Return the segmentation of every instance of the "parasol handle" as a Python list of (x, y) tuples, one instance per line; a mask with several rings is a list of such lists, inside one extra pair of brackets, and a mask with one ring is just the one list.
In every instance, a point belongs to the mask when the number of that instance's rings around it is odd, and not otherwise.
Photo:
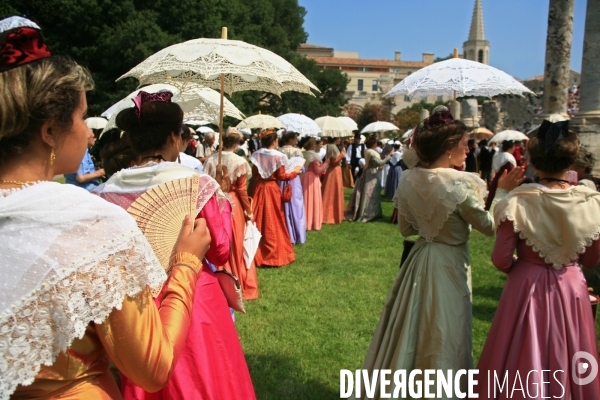
[[(221, 166), (222, 157), (223, 137), (223, 123), (224, 101), (224, 80), (225, 78), (223, 72), (221, 75), (220, 98), (220, 113), (219, 136), (219, 141), (218, 162), (218, 166)], [(221, 39), (227, 40), (227, 27), (222, 27), (222, 34)]]
[[(453, 93), (453, 111), (452, 109), (453, 114), (456, 114), (456, 109), (457, 101), (456, 90), (454, 90)], [(454, 48), (453, 54), (453, 58), (459, 58), (458, 48)], [(455, 119), (460, 116), (453, 115), (453, 116)]]

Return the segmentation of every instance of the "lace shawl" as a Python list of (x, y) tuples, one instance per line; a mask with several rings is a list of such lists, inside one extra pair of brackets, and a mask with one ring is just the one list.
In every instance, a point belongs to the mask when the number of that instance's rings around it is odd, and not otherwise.
[(340, 152), (336, 144), (328, 144), (326, 148), (326, 160), (330, 160), (332, 158), (337, 158), (340, 154)]
[(8, 399), (19, 384), (30, 386), (42, 365), (52, 365), (60, 351), (66, 350), (75, 338), (82, 338), (89, 322), (102, 323), (114, 308), (120, 309), (125, 296), (135, 296), (148, 286), (152, 289), (160, 288), (167, 277), (148, 242), (126, 211), (97, 197), (78, 187), (50, 182), (43, 182), (11, 193), (0, 199), (0, 253), (2, 257), (0, 303), (0, 399)]
[(474, 198), (483, 208), (487, 194), (486, 185), (476, 174), (459, 171), (449, 168), (427, 169), (418, 167), (401, 173), (399, 184), (393, 201), (400, 214), (418, 231), (420, 235), (430, 242), (436, 237), (451, 213), (455, 211), (457, 205), (465, 201), (469, 196)]
[(291, 159), (295, 157), (302, 157), (302, 151), (298, 148), (288, 145), (286, 145), (282, 147), (281, 146), (280, 151), (288, 157), (288, 159)]
[(250, 160), (257, 168), (262, 178), (267, 179), (273, 175), (273, 173), (283, 165), (286, 173), (291, 173), (298, 166), (303, 166), (305, 162), (304, 158), (299, 158), (297, 157), (290, 159), (284, 154), (277, 150), (263, 149), (256, 150), (250, 157)]
[(303, 150), (302, 155), (306, 161), (306, 165), (308, 165), (312, 163), (313, 161), (318, 160), (321, 162), (321, 159), (318, 153), (316, 153), (313, 151), (304, 151)]
[(600, 193), (583, 186), (572, 187), (567, 190), (558, 190), (543, 188), (533, 184), (525, 184), (511, 191), (507, 197), (497, 203), (493, 211), (496, 226), (507, 219), (513, 222), (514, 231), (546, 262), (558, 270), (576, 260), (600, 235)]
[[(232, 152), (222, 151), (222, 164), (226, 167), (232, 183), (236, 181), (240, 176), (245, 175), (248, 177), (252, 177), (251, 169), (247, 161), (243, 158)], [(218, 153), (212, 155), (206, 162), (204, 167), (207, 174), (214, 178), (216, 177), (216, 168), (218, 164)]]

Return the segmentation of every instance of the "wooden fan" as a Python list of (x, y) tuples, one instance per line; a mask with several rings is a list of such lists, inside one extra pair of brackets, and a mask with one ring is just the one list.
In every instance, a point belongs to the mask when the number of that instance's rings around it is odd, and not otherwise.
[(179, 235), (184, 217), (189, 214), (193, 219), (196, 215), (196, 208), (199, 186), (199, 175), (171, 181), (155, 186), (143, 194), (126, 210), (136, 221), (138, 226), (149, 242), (165, 271), (169, 272), (169, 264), (173, 249)]

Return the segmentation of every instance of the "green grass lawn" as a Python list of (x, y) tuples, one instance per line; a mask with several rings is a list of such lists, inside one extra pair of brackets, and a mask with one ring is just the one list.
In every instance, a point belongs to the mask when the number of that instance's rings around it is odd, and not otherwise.
[[(361, 367), (389, 290), (397, 273), (402, 252), (402, 238), (396, 225), (388, 223), (393, 210), (391, 200), (383, 198), (384, 220), (366, 223), (344, 223), (336, 226), (324, 225), (321, 231), (309, 231), (306, 244), (295, 246), (297, 262), (279, 269), (259, 269), (259, 299), (247, 302), (247, 315), (236, 313), (236, 323), (258, 399), (339, 399), (339, 369), (355, 370)], [(494, 268), (490, 260), (494, 239), (473, 231), (470, 238), (471, 258), (473, 277), (473, 350), (476, 365), (486, 339), (505, 281), (505, 276)], [(346, 201), (352, 192), (346, 188)]]

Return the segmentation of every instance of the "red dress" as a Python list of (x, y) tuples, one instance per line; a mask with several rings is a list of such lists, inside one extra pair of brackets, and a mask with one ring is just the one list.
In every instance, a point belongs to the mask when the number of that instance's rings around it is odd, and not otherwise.
[(231, 185), (229, 195), (234, 204), (233, 214), (232, 218), (233, 222), (233, 239), (231, 243), (231, 255), (225, 268), (231, 272), (233, 271), (240, 281), (243, 290), (244, 300), (250, 300), (258, 298), (258, 281), (255, 263), (254, 261), (250, 268), (246, 268), (246, 264), (244, 258), (244, 240), (246, 221), (244, 210), (250, 215), (252, 212), (247, 193), (247, 175), (240, 175)]
[(289, 264), (295, 261), (295, 254), (287, 228), (282, 203), (282, 195), (280, 187), (277, 181), (289, 181), (293, 179), (297, 176), (296, 171), (286, 175), (284, 166), (279, 167), (272, 175), (265, 179), (260, 174), (255, 165), (252, 169), (253, 174), (256, 178), (256, 182), (254, 192), (254, 218), (257, 228), (262, 235), (255, 257), (256, 266), (269, 266), (278, 267)]

